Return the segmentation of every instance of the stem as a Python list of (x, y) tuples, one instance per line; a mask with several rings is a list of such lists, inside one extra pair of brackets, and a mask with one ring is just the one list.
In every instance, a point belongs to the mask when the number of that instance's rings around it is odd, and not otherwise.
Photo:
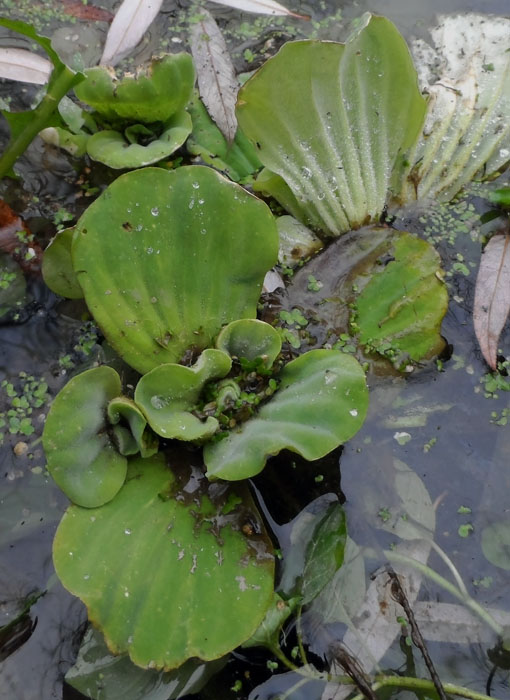
[(298, 647), (302, 663), (306, 666), (308, 665), (308, 661), (306, 653), (304, 647), (302, 639), (302, 627), (301, 623), (302, 619), (302, 606), (300, 605), (298, 609), (296, 620), (296, 625), (297, 639)]
[(58, 106), (59, 102), (80, 78), (66, 66), (55, 79), (51, 87), (39, 104), (32, 112), (32, 118), (16, 136), (10, 140), (6, 149), (0, 159), (0, 179), (8, 174), (16, 161), (25, 151), (38, 133), (47, 125), (48, 121)]
[(457, 584), (459, 591), (469, 598), (469, 594), (461, 577), (457, 569), (450, 558), (442, 548), (432, 540), (428, 540), (434, 550), (446, 564), (450, 570)]
[[(431, 680), (418, 678), (394, 676), (376, 676), (376, 681), (372, 687), (375, 690), (385, 687), (395, 687), (406, 688), (412, 690), (422, 690), (435, 692), (434, 684)], [(471, 700), (491, 700), (487, 695), (450, 683), (443, 683), (444, 692)]]
[(503, 637), (503, 629), (491, 615), (468, 594), (460, 591), (451, 582), (444, 578), (428, 566), (410, 557), (386, 549), (384, 553), (389, 561), (393, 561), (413, 567), (442, 587), (463, 603), (474, 613), (480, 617), (499, 637)]

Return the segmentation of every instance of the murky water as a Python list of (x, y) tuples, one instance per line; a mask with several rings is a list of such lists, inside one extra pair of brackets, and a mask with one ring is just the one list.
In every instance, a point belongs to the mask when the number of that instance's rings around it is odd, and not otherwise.
[[(466, 231), (460, 232), (451, 243), (444, 240), (440, 218), (403, 211), (393, 226), (437, 238), (450, 285), (450, 306), (442, 330), (450, 348), (441, 367), (431, 363), (406, 377), (370, 377), (371, 400), (369, 417), (361, 431), (340, 451), (319, 464), (294, 466), (285, 456), (276, 459), (254, 483), (272, 529), (284, 552), (288, 543), (290, 522), (313, 499), (332, 491), (344, 497), (350, 534), (357, 544), (371, 550), (367, 573), (372, 574), (384, 559), (382, 549), (392, 545), (392, 536), (381, 529), (388, 509), (394, 504), (392, 465), (399, 459), (418, 474), (436, 507), (435, 541), (455, 563), (471, 595), (482, 605), (509, 610), (508, 573), (488, 562), (481, 551), (482, 528), (508, 515), (510, 437), (502, 412), (509, 407), (508, 393), (487, 391), (485, 366), (473, 334), (471, 316), (474, 287), (481, 246), (480, 214), (487, 209), (482, 197), (472, 196)], [(0, 659), (0, 700), (45, 700), (78, 697), (78, 693), (63, 685), (63, 675), (73, 662), (86, 618), (82, 604), (64, 591), (54, 577), (50, 542), (67, 502), (46, 474), (39, 438), (49, 398), (28, 416), (32, 432), (6, 434), (0, 457), (0, 627), (17, 617), (28, 597), (47, 591), (18, 623)], [(79, 306), (58, 302), (36, 278), (29, 283), (28, 301), (17, 318), (2, 322), (0, 330), (0, 379), (12, 384), (11, 396), (4, 385), (0, 390), (0, 411), (9, 410), (14, 396), (22, 395), (29, 376), (48, 385), (48, 395), (54, 395), (75, 369), (93, 361), (99, 351), (90, 328), (84, 326)], [(23, 161), (23, 183), (1, 185), (1, 193), (46, 243), (54, 230), (53, 216), (62, 208), (78, 215), (87, 203), (85, 198), (74, 199), (79, 191), (73, 161), (35, 143)], [(249, 69), (245, 52), (252, 49), (268, 55), (283, 41), (300, 33), (335, 39), (344, 36), (345, 24), (323, 19), (340, 11), (338, 2), (314, 3), (304, 0), (293, 3), (293, 9), (311, 14), (315, 23), (303, 26), (296, 21), (256, 20), (253, 16), (245, 26), (236, 11), (216, 6), (210, 8), (223, 24), (239, 71)], [(343, 17), (352, 18), (369, 9), (392, 19), (407, 37), (425, 36), (437, 12), (478, 11), (503, 14), (509, 10), (507, 0), (431, 0), (425, 3), (400, 0), (360, 0), (342, 6)], [(225, 697), (275, 699), (296, 682), (295, 674), (270, 675), (263, 651), (237, 655), (200, 695), (202, 699)], [(429, 642), (429, 651), (442, 678), (484, 692), (491, 665), (485, 653), (490, 643), (467, 631), (457, 645)], [(79, 51), (86, 65), (98, 61), (107, 24), (67, 21), (58, 3), (45, 3), (57, 12), (40, 28), (56, 32), (57, 44), (65, 60), (72, 61)], [(185, 45), (185, 17), (191, 3), (165, 2), (161, 17), (131, 59), (134, 64), (149, 58), (155, 47)], [(7, 85), (0, 94), (20, 108), (29, 104), (36, 91)], [(404, 670), (412, 667), (408, 652), (395, 644), (384, 661), (385, 667)], [(289, 307), (311, 304), (296, 278), (281, 303)], [(425, 580), (420, 599), (452, 602), (446, 593), (435, 583)], [(293, 700), (321, 698), (324, 685), (311, 682), (291, 695)], [(492, 694), (501, 698), (508, 689), (505, 671), (497, 671), (492, 682)], [(434, 570), (448, 578), (448, 565), (434, 553), (429, 561)], [(309, 631), (309, 641), (319, 663), (324, 644)], [(0, 12), (15, 14), (13, 3), (0, 2)], [(236, 680), (243, 680), (243, 689), (235, 693), (230, 690)], [(19, 2), (19, 17), (34, 3)], [(509, 334), (501, 340), (504, 353), (508, 357)], [(322, 254), (334, 260), (335, 246)], [(101, 5), (110, 10), (118, 4), (111, 0)], [(417, 673), (424, 675), (420, 660), (415, 658)], [(104, 183), (103, 171), (90, 176)], [(333, 632), (341, 637), (344, 629), (336, 625)], [(334, 264), (327, 274), (334, 276)]]

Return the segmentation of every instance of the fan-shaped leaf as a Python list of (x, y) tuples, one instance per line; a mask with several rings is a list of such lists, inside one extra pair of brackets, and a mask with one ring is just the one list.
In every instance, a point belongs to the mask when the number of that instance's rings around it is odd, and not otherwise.
[(72, 501), (87, 508), (99, 506), (111, 500), (123, 485), (126, 476), (127, 460), (118, 453), (112, 438), (108, 434), (105, 418), (106, 408), (109, 402), (120, 394), (121, 388), (120, 378), (116, 371), (106, 366), (102, 366), (84, 372), (72, 378), (55, 398), (47, 417), (43, 435), (43, 443), (48, 465), (48, 470), (58, 485)]
[[(237, 112), (239, 123), (244, 132), (259, 148), (258, 154), (263, 164), (283, 179), (297, 201), (297, 207), (290, 201), (283, 202), (293, 215), (328, 235), (337, 235), (378, 218), (382, 213), (392, 180), (400, 182), (406, 171), (405, 153), (414, 143), (422, 126), (426, 104), (418, 89), (416, 72), (405, 41), (391, 22), (385, 18), (366, 15), (357, 31), (346, 43), (303, 41), (288, 43), (240, 89)], [(265, 189), (279, 197), (280, 184), (274, 191), (269, 180), (265, 180)]]
[[(227, 491), (214, 489), (203, 478), (198, 488), (196, 477), (186, 486), (180, 491), (174, 474), (160, 458), (136, 459), (129, 466), (126, 484), (108, 505), (92, 510), (71, 506), (64, 516), (56, 534), (53, 549), (55, 568), (64, 585), (87, 604), (90, 621), (103, 631), (110, 650), (115, 653), (128, 653), (133, 662), (145, 668), (173, 669), (193, 657), (206, 660), (219, 658), (249, 638), (259, 626), (272, 600), (274, 564), (271, 545), (259, 516), (244, 487), (240, 485)], [(254, 535), (245, 536), (241, 530), (249, 518)]]
[(230, 370), (232, 362), (228, 354), (220, 350), (206, 349), (192, 368), (176, 364), (163, 364), (144, 375), (139, 381), (135, 391), (135, 401), (143, 410), (150, 425), (157, 434), (169, 439), (192, 440), (205, 439), (214, 434), (218, 427), (217, 419), (210, 416), (203, 422), (192, 413), (197, 403), (203, 386), (208, 381), (226, 376)]
[(204, 454), (208, 477), (235, 480), (249, 478), (262, 471), (268, 457), (286, 449), (296, 452), (309, 461), (320, 458), (353, 436), (360, 428), (364, 420), (368, 404), (368, 395), (363, 370), (357, 361), (353, 358), (332, 350), (313, 350), (297, 358), (285, 366), (279, 375), (280, 387), (267, 403), (262, 406), (256, 416), (229, 433), (222, 441), (205, 445)]
[(120, 176), (87, 210), (77, 224), (77, 237), (73, 244), (73, 263), (88, 306), (114, 349), (133, 367), (143, 373), (163, 363), (179, 361), (187, 350), (209, 346), (224, 324), (240, 318), (254, 317), (264, 275), (276, 262), (278, 241), (275, 222), (268, 207), (238, 186), (228, 181), (210, 168), (191, 165), (170, 172), (150, 167)]
[(92, 159), (105, 164), (114, 169), (121, 169), (136, 168), (155, 163), (170, 155), (182, 145), (191, 132), (192, 125), (190, 115), (185, 111), (181, 111), (170, 118), (166, 123), (161, 134), (145, 145), (135, 142), (129, 143), (123, 134), (113, 130), (104, 130), (94, 134), (88, 138), (86, 145), (87, 153)]

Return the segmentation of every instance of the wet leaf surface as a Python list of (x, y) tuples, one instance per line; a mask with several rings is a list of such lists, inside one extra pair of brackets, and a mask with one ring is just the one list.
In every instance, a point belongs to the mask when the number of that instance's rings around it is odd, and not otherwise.
[(474, 329), (484, 357), (491, 368), (495, 371), (497, 366), (498, 344), (500, 336), (510, 311), (510, 233), (494, 235), (487, 244), (482, 254), (476, 283), (473, 313)]

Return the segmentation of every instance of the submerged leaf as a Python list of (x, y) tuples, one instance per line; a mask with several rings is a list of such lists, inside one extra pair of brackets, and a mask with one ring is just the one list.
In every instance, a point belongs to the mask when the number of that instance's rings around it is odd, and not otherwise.
[(94, 508), (110, 501), (123, 485), (126, 476), (127, 460), (118, 453), (113, 440), (108, 434), (105, 414), (108, 403), (120, 394), (121, 388), (120, 378), (116, 371), (106, 366), (101, 366), (84, 372), (72, 378), (54, 399), (46, 420), (43, 436), (43, 444), (49, 471), (57, 484), (72, 501), (87, 508)]
[(102, 634), (90, 626), (81, 644), (75, 664), (66, 673), (65, 680), (71, 686), (93, 700), (169, 700), (176, 699), (188, 694), (199, 692), (213, 674), (218, 672), (226, 664), (226, 658), (212, 662), (204, 663), (191, 659), (174, 671), (166, 672), (140, 668), (134, 664), (127, 655), (114, 655), (108, 650)]
[[(286, 43), (240, 90), (237, 111), (239, 123), (245, 134), (259, 147), (258, 154), (263, 164), (280, 177), (295, 199), (294, 205), (284, 188), (284, 204), (294, 216), (326, 235), (337, 235), (379, 218), (385, 206), (388, 191), (393, 181), (399, 182), (406, 172), (405, 153), (414, 143), (422, 126), (426, 104), (418, 89), (416, 72), (406, 43), (393, 24), (385, 18), (365, 15), (360, 27), (346, 43), (303, 41)], [(281, 200), (282, 183), (265, 178), (264, 189)]]
[(6, 79), (38, 84), (47, 84), (52, 70), (52, 65), (50, 61), (32, 52), (23, 49), (9, 48), (0, 48), (0, 77)]
[(481, 545), (483, 554), (488, 561), (495, 566), (510, 572), (510, 524), (507, 520), (491, 524), (483, 529), (481, 537)]
[[(271, 544), (245, 485), (217, 489), (195, 473), (186, 475), (174, 458), (171, 471), (159, 457), (146, 460), (136, 459), (130, 463), (125, 485), (109, 504), (91, 511), (73, 505), (67, 510), (56, 533), (53, 550), (55, 568), (62, 584), (86, 603), (91, 622), (103, 631), (109, 648), (114, 654), (128, 653), (133, 663), (146, 668), (172, 670), (191, 658), (210, 660), (219, 658), (250, 638), (263, 620), (273, 596), (274, 563)], [(242, 533), (247, 522), (251, 523), (250, 536)], [(180, 474), (181, 489), (175, 475)]]
[(506, 322), (510, 309), (510, 233), (494, 235), (487, 244), (483, 252), (476, 282), (473, 315), (475, 333), (484, 357), (491, 368), (495, 370), (497, 366), (498, 343), (501, 332)]
[(200, 12), (200, 20), (192, 26), (190, 42), (191, 50), (196, 67), (200, 96), (210, 115), (230, 144), (233, 140), (237, 130), (237, 120), (235, 114), (236, 99), (239, 86), (232, 61), (224, 38), (212, 15), (203, 8)]
[(78, 222), (76, 238), (73, 244), (73, 263), (88, 306), (112, 346), (134, 368), (143, 373), (163, 363), (178, 362), (186, 352), (209, 347), (223, 325), (235, 319), (254, 317), (264, 275), (276, 262), (278, 244), (276, 226), (269, 207), (208, 167), (184, 166), (172, 172), (150, 167), (122, 175), (89, 207)]
[(100, 62), (101, 65), (114, 65), (127, 55), (139, 42), (147, 29), (159, 13), (163, 0), (124, 0), (116, 13), (106, 38), (104, 49)]
[(238, 428), (230, 431), (220, 442), (207, 444), (204, 449), (204, 458), (209, 478), (236, 480), (249, 478), (261, 472), (268, 458), (286, 448), (301, 455), (308, 460), (319, 459), (354, 435), (363, 424), (368, 404), (368, 397), (363, 370), (355, 359), (332, 350), (315, 350), (304, 354), (286, 365), (278, 376), (280, 383), (279, 389), (260, 409), (256, 415)]

